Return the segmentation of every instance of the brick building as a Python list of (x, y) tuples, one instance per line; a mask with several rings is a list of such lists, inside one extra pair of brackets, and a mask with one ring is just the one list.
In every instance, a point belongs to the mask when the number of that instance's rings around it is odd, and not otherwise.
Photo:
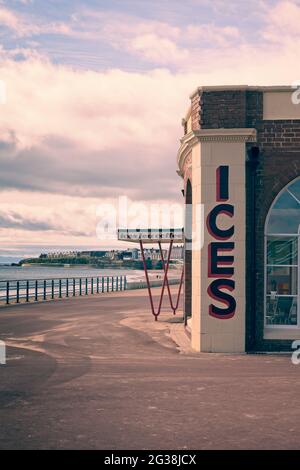
[(184, 132), (178, 154), (178, 172), (183, 179), (186, 208), (185, 293), (185, 314), (193, 347), (199, 351), (229, 352), (291, 350), (292, 341), (300, 338), (300, 264), (299, 260), (300, 206), (300, 106), (292, 98), (295, 91), (288, 87), (258, 87), (239, 86), (235, 87), (199, 87), (191, 96), (191, 105), (183, 122)]

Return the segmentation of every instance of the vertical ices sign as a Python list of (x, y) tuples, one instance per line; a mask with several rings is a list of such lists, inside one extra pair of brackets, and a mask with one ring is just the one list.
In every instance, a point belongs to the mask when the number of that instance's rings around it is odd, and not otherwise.
[(220, 216), (230, 219), (234, 217), (234, 206), (228, 203), (229, 197), (229, 166), (219, 166), (216, 172), (216, 201), (218, 204), (212, 209), (207, 218), (207, 227), (210, 234), (216, 241), (211, 242), (208, 246), (208, 278), (215, 278), (210, 284), (207, 291), (210, 297), (224, 306), (216, 306), (213, 302), (209, 307), (209, 314), (214, 317), (220, 319), (229, 319), (234, 316), (236, 308), (236, 301), (232, 294), (235, 288), (235, 282), (232, 278), (234, 275), (234, 257), (231, 253), (234, 251), (235, 245), (232, 240), (234, 233), (234, 224), (228, 226), (225, 222), (226, 229), (220, 222)]
[(5, 365), (6, 363), (6, 346), (4, 342), (2, 341), (0, 341), (0, 365)]

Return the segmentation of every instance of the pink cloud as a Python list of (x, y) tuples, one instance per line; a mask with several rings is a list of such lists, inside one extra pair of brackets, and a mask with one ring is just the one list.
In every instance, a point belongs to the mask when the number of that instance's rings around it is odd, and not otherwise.
[(145, 35), (136, 36), (129, 41), (127, 45), (127, 49), (129, 52), (138, 54), (144, 59), (157, 64), (170, 64), (174, 63), (177, 64), (183, 62), (192, 57), (186, 48), (178, 47), (175, 42), (167, 38), (160, 37), (154, 34), (143, 34)]
[(66, 35), (70, 34), (70, 27), (66, 24), (62, 22), (53, 22), (47, 23), (31, 18), (26, 15), (22, 15), (17, 13), (10, 9), (0, 5), (0, 25), (8, 28), (14, 32), (17, 37), (30, 37), (35, 35), (48, 33), (49, 34), (61, 34)]
[(15, 13), (11, 10), (5, 7), (0, 6), (0, 24), (12, 30), (19, 36), (23, 36), (28, 34), (32, 34), (37, 29), (32, 24), (30, 25), (25, 22), (21, 16)]
[[(176, 175), (176, 153), (182, 132), (180, 121), (189, 103), (188, 95), (197, 85), (229, 84), (245, 83), (266, 85), (291, 83), (300, 77), (299, 48), (299, 7), (291, 2), (280, 2), (265, 18), (264, 40), (256, 44), (247, 43), (238, 29), (211, 25), (190, 25), (184, 29), (168, 27), (158, 22), (144, 22), (120, 24), (120, 35), (113, 37), (113, 27), (105, 23), (100, 33), (106, 32), (108, 42), (137, 56), (165, 67), (172, 65), (178, 69), (173, 73), (165, 68), (136, 73), (116, 69), (103, 71), (86, 71), (54, 64), (34, 50), (20, 49), (9, 51), (1, 49), (0, 78), (6, 82), (7, 102), (1, 116), (0, 129), (1, 194), (0, 215), (28, 220), (35, 226), (48, 224), (54, 230), (29, 232), (26, 228), (9, 227), (0, 230), (0, 240), (7, 245), (12, 241), (37, 243), (43, 238), (46, 244), (95, 244), (95, 238), (91, 233), (96, 225), (95, 208), (97, 204), (124, 193), (134, 200), (181, 201), (181, 182)], [(0, 9), (0, 22), (15, 30), (21, 20), (24, 35), (33, 30), (18, 17), (8, 15)], [(61, 28), (62, 34), (90, 34), (91, 31), (75, 31), (75, 18), (72, 25), (56, 24), (52, 29)], [(13, 56), (22, 52), (24, 61), (14, 62)], [(209, 42), (213, 47), (206, 47)]]
[(269, 41), (281, 43), (286, 40), (299, 40), (300, 34), (300, 6), (294, 2), (290, 1), (281, 1), (274, 7), (266, 12), (266, 28), (262, 36)]

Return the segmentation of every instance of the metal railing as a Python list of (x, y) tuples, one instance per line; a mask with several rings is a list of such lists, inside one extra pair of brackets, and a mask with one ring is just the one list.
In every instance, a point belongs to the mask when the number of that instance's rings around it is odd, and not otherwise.
[(44, 300), (49, 300), (94, 294), (126, 290), (127, 281), (126, 276), (107, 276), (103, 277), (84, 277), (62, 278), (40, 279), (16, 280), (0, 280), (0, 303), (8, 304)]

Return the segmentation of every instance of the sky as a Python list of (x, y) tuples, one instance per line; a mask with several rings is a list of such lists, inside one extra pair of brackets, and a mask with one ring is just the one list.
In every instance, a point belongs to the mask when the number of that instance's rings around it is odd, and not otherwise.
[(213, 0), (85, 0), (0, 0), (0, 96), (5, 88), (5, 100), (0, 98), (0, 262), (53, 250), (114, 248), (120, 246), (115, 240), (105, 239), (97, 229), (103, 218), (104, 208), (117, 205), (120, 197), (126, 197), (131, 210), (131, 224), (138, 210), (160, 205), (182, 206), (182, 182), (176, 173), (176, 155), (182, 133), (181, 121), (189, 105), (189, 95), (199, 85), (290, 85), (300, 79), (300, 1), (292, 0)]

